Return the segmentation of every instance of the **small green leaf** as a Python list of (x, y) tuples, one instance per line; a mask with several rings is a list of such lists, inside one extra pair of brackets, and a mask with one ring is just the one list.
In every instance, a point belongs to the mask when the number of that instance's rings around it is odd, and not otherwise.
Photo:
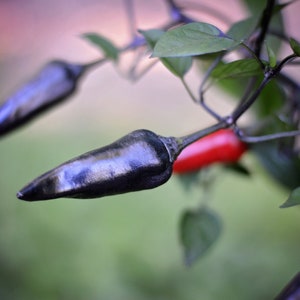
[(241, 41), (241, 42), (247, 39), (249, 36), (254, 30), (258, 23), (257, 18), (253, 17), (251, 17), (235, 23), (234, 23), (227, 33), (227, 36), (231, 37), (233, 40), (237, 41)]
[(300, 205), (300, 187), (297, 187), (299, 188), (294, 189), (291, 193), (286, 201), (279, 207), (281, 208), (285, 208), (294, 206), (299, 205)]
[(118, 59), (119, 54), (119, 50), (107, 39), (95, 33), (86, 33), (82, 35), (82, 37), (99, 48), (103, 51), (105, 56), (115, 61), (119, 60)]
[(300, 56), (300, 43), (295, 40), (296, 39), (290, 38), (290, 45), (294, 53), (298, 56)]
[(158, 40), (165, 32), (165, 31), (157, 29), (151, 29), (149, 30), (139, 30), (139, 32), (143, 35), (146, 40), (147, 43), (151, 50), (153, 50), (155, 45)]
[(255, 76), (263, 73), (258, 62), (254, 59), (241, 59), (243, 60), (238, 60), (225, 64), (220, 64), (212, 71), (211, 76), (216, 79), (235, 78), (247, 77), (251, 76)]
[[(175, 75), (181, 78), (186, 74), (191, 67), (192, 65), (192, 58), (189, 56), (185, 57), (181, 57), (175, 58), (177, 57), (167, 58), (160, 58), (161, 61), (165, 66), (167, 68)], [(165, 31), (153, 29), (155, 30), (150, 30), (144, 31), (140, 30), (139, 32), (144, 36), (147, 42), (147, 43), (151, 50), (154, 48), (156, 43), (159, 39), (164, 33), (164, 32)]]
[(235, 41), (226, 35), (219, 29), (211, 24), (203, 23), (191, 23), (168, 31), (159, 39), (154, 48), (153, 57), (172, 57), (189, 56), (200, 55), (219, 52), (228, 50), (240, 44), (240, 42)]
[(214, 212), (207, 208), (202, 207), (200, 210), (194, 211), (186, 211), (183, 215), (181, 221), (180, 228), (180, 232), (181, 242), (184, 248), (184, 252), (185, 262), (187, 266), (191, 266), (195, 261), (206, 253), (219, 237), (221, 232), (222, 227), (221, 222), (219, 218)]
[(271, 68), (274, 68), (276, 66), (277, 62), (276, 56), (274, 52), (271, 47), (267, 44), (266, 43), (267, 54), (268, 52), (269, 64)]

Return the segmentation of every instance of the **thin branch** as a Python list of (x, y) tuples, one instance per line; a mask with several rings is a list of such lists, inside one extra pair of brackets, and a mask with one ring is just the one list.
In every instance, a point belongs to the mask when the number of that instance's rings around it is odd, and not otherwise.
[(103, 64), (104, 63), (109, 61), (109, 59), (108, 59), (105, 57), (104, 57), (88, 63), (84, 65), (85, 70), (89, 70), (93, 68), (93, 67), (97, 67)]
[(247, 50), (256, 61), (257, 61), (263, 71), (265, 68), (265, 66), (263, 62), (255, 52), (255, 51), (252, 50), (249, 46), (244, 43), (241, 43), (241, 46)]
[(273, 9), (275, 4), (275, 0), (268, 0), (267, 3), (267, 4), (263, 12), (260, 24), (261, 30), (257, 39), (255, 43), (254, 51), (258, 58), (260, 55), (263, 43), (269, 27), (272, 16)]
[(289, 63), (293, 60), (299, 57), (295, 54), (292, 54), (286, 57), (278, 64), (276, 68), (276, 71), (278, 74), (284, 65)]
[(185, 89), (191, 98), (191, 99), (196, 103), (200, 102), (198, 100), (191, 90), (184, 78), (182, 78), (184, 77), (180, 78), (183, 85)]
[(248, 109), (249, 109), (256, 100), (264, 88), (269, 82), (272, 78), (271, 76), (268, 76), (264, 78), (260, 85), (254, 92), (248, 100), (238, 106), (232, 114), (232, 117), (235, 123)]
[(295, 54), (292, 54), (283, 59), (276, 67), (267, 71), (263, 80), (259, 86), (253, 93), (248, 100), (238, 106), (232, 114), (233, 119), (235, 123), (241, 115), (243, 115), (246, 110), (248, 110), (257, 99), (260, 94), (264, 88), (273, 78), (279, 74), (284, 65), (289, 63), (289, 62), (297, 57)]
[(269, 141), (277, 139), (287, 138), (290, 137), (294, 137), (300, 135), (300, 130), (295, 130), (297, 131), (280, 132), (272, 134), (265, 135), (263, 136), (247, 136), (243, 135), (240, 131), (237, 131), (237, 136), (238, 134), (239, 139), (247, 143), (257, 143)]
[(204, 78), (201, 83), (200, 86), (199, 90), (200, 102), (199, 102), (202, 107), (212, 116), (217, 120), (221, 120), (222, 118), (212, 109), (205, 103), (204, 95), (206, 91), (205, 86), (205, 85), (209, 79), (212, 72), (222, 59), (224, 57), (225, 53), (223, 53), (215, 59), (211, 65), (209, 67), (204, 76)]
[(124, 0), (125, 2), (125, 7), (127, 15), (128, 25), (129, 23), (129, 31), (131, 36), (134, 37), (136, 36), (136, 21), (135, 16), (134, 9), (133, 5), (132, 0)]
[(136, 66), (134, 66), (130, 69), (129, 74), (129, 79), (130, 79), (135, 82), (139, 79), (141, 78), (153, 68), (159, 61), (160, 60), (153, 60), (146, 66), (145, 67), (138, 71), (137, 70)]
[(222, 120), (222, 117), (206, 104), (204, 100), (204, 96), (205, 90), (201, 90), (203, 91), (200, 91), (200, 103), (201, 105), (206, 111), (207, 112), (213, 117), (217, 120)]
[(181, 20), (181, 11), (178, 6), (177, 6), (173, 0), (166, 0), (166, 2), (169, 7), (169, 9), (171, 17), (172, 20), (175, 21)]
[(170, 0), (166, 0), (167, 3), (169, 7), (171, 18), (173, 21), (183, 23), (189, 23), (194, 22), (196, 21), (192, 19), (187, 16), (182, 12), (182, 8), (178, 6), (175, 2), (176, 1)]

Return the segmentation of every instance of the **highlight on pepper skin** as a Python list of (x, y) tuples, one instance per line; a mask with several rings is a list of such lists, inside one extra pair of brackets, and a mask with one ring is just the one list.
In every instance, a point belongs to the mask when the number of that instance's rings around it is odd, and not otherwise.
[(222, 129), (213, 133), (202, 138), (185, 148), (179, 155), (174, 163), (173, 170), (174, 174), (182, 174), (197, 171), (204, 167), (217, 163), (232, 163), (237, 162), (246, 151), (247, 150), (247, 146), (244, 142), (240, 141), (233, 131), (230, 129)]
[(171, 137), (162, 137), (148, 130), (136, 130), (113, 143), (102, 148), (89, 152), (71, 160), (44, 174), (34, 180), (18, 192), (17, 197), (23, 200), (31, 201), (52, 199), (64, 197), (73, 198), (96, 198), (106, 196), (154, 188), (164, 183), (171, 177), (173, 163), (179, 151), (176, 139)]
[(39, 73), (37, 76), (30, 81), (0, 106), (0, 136), (6, 134), (25, 123), (52, 106), (64, 100), (76, 90), (78, 80), (86, 69), (85, 66), (81, 65), (72, 64), (62, 61), (52, 61), (47, 64)]

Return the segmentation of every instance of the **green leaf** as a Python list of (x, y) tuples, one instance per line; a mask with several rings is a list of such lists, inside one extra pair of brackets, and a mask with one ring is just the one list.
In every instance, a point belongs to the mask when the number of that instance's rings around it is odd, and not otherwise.
[(226, 64), (222, 63), (221, 63), (212, 71), (211, 76), (216, 79), (235, 78), (247, 77), (252, 76), (258, 75), (263, 73), (258, 62), (254, 59), (243, 59), (241, 60), (237, 60)]
[[(188, 72), (192, 65), (192, 58), (189, 56), (185, 57), (181, 57), (177, 58), (176, 57), (168, 58), (160, 58), (161, 61), (165, 66), (167, 68), (175, 75), (181, 78)], [(153, 30), (142, 31), (142, 30), (139, 31), (145, 38), (149, 47), (153, 50), (153, 47), (154, 49), (156, 43), (159, 39), (164, 33), (164, 31), (160, 30), (153, 29)]]
[[(297, 157), (290, 154), (284, 153), (282, 150), (283, 145), (278, 142), (274, 142), (264, 143), (259, 143), (251, 145), (251, 149), (253, 152), (259, 159), (262, 165), (273, 179), (274, 179), (287, 189), (294, 189), (298, 187), (300, 183), (300, 159)], [(286, 145), (291, 149), (292, 146)]]
[(227, 36), (231, 37), (233, 40), (237, 41), (241, 41), (241, 42), (247, 39), (249, 36), (254, 30), (257, 25), (258, 21), (257, 18), (253, 17), (251, 17), (235, 23), (234, 23), (227, 33)]
[(139, 31), (144, 37), (145, 38), (147, 43), (151, 50), (153, 50), (155, 45), (158, 40), (165, 32), (165, 31), (157, 29), (152, 29), (150, 30), (139, 30)]
[(183, 215), (181, 221), (180, 228), (180, 232), (181, 242), (184, 248), (184, 252), (185, 262), (187, 266), (191, 266), (195, 261), (206, 253), (219, 237), (221, 232), (222, 227), (221, 222), (218, 216), (212, 211), (204, 207), (199, 210), (195, 211), (186, 211)]
[(95, 33), (86, 33), (82, 35), (83, 38), (87, 40), (94, 45), (101, 49), (106, 57), (115, 61), (117, 61), (118, 60), (119, 52), (118, 48), (113, 45), (109, 40)]
[(226, 35), (219, 29), (211, 24), (203, 23), (191, 23), (168, 31), (159, 39), (154, 48), (153, 57), (170, 57), (189, 56), (200, 55), (219, 52), (228, 50), (240, 44), (240, 42), (235, 41)]
[(294, 206), (299, 205), (300, 205), (300, 187), (299, 187), (295, 189), (291, 192), (291, 193), (288, 198), (280, 207), (281, 208), (285, 208)]
[(294, 53), (298, 56), (300, 56), (300, 43), (295, 40), (296, 39), (290, 38), (290, 45)]
[(266, 47), (268, 55), (269, 60), (269, 64), (271, 68), (274, 68), (276, 66), (277, 62), (276, 56), (274, 52), (270, 46), (266, 43)]
[(160, 59), (161, 61), (164, 65), (167, 68), (175, 75), (181, 78), (188, 72), (192, 65), (192, 58), (190, 57), (181, 57), (177, 58), (162, 58)]
[(253, 106), (253, 108), (255, 112), (257, 117), (264, 118), (268, 116), (276, 115), (277, 113), (283, 106), (286, 102), (286, 95), (284, 91), (280, 82), (276, 80), (272, 80), (263, 90), (260, 95), (258, 99)]

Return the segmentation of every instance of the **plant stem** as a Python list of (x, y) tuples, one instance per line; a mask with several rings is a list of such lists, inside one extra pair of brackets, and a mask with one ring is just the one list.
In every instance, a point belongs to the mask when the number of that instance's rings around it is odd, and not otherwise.
[(178, 23), (188, 23), (195, 22), (194, 20), (188, 17), (184, 14), (182, 13), (182, 9), (174, 2), (176, 1), (170, 0), (166, 0), (167, 3), (169, 7), (170, 11), (170, 13), (172, 20)]
[(257, 62), (260, 66), (263, 71), (265, 69), (265, 65), (264, 64), (257, 54), (249, 47), (244, 43), (241, 43), (241, 46), (245, 48)]
[(264, 78), (260, 85), (254, 92), (248, 100), (238, 106), (232, 114), (232, 118), (234, 121), (235, 123), (244, 113), (244, 112), (248, 110), (256, 100), (258, 96), (259, 96), (263, 89), (271, 79), (273, 77), (268, 76)]
[(134, 10), (132, 2), (132, 0), (125, 0), (125, 7), (127, 15), (127, 18), (129, 26), (129, 31), (131, 36), (134, 37), (135, 37), (136, 33), (136, 22)]
[(94, 67), (102, 65), (104, 63), (109, 61), (109, 59), (108, 59), (105, 57), (104, 57), (88, 63), (84, 65), (85, 70), (89, 70)]
[(275, 4), (275, 0), (268, 0), (265, 8), (262, 15), (261, 22), (260, 20), (261, 29), (260, 33), (257, 39), (255, 44), (254, 51), (257, 57), (260, 57), (260, 55), (263, 43), (268, 30), (269, 26), (272, 16), (273, 9)]
[(247, 143), (256, 143), (269, 141), (277, 139), (285, 138), (290, 137), (294, 137), (300, 135), (300, 130), (295, 130), (297, 131), (277, 132), (279, 133), (270, 134), (262, 136), (255, 137), (253, 136), (243, 136), (239, 130), (238, 132), (238, 136), (240, 139), (241, 140)]
[(193, 93), (183, 77), (180, 78), (183, 85), (188, 94), (195, 103), (196, 103), (200, 102), (198, 100)]
[(206, 92), (205, 87), (206, 82), (208, 81), (212, 72), (215, 68), (222, 60), (223, 56), (224, 58), (225, 53), (223, 53), (217, 57), (212, 63), (209, 67), (204, 76), (204, 78), (202, 81), (199, 89), (200, 101), (201, 106), (212, 116), (217, 120), (221, 120), (222, 119), (220, 115), (219, 115), (213, 110), (205, 103), (204, 94)]
[(243, 115), (245, 111), (249, 109), (256, 100), (258, 96), (259, 96), (263, 89), (275, 76), (279, 74), (284, 65), (288, 63), (291, 60), (295, 59), (297, 56), (294, 54), (292, 54), (283, 59), (274, 69), (270, 69), (269, 71), (265, 73), (265, 76), (259, 87), (256, 89), (249, 99), (239, 105), (232, 114), (232, 118), (234, 123)]
[(286, 57), (278, 64), (276, 68), (276, 72), (279, 73), (283, 66), (293, 60), (299, 57), (295, 54), (292, 54)]
[(225, 121), (227, 120), (223, 120), (213, 125), (196, 132), (193, 133), (179, 138), (176, 138), (178, 145), (180, 151), (181, 151), (186, 147), (191, 144), (203, 137), (212, 133), (218, 130), (229, 127), (231, 125)]

